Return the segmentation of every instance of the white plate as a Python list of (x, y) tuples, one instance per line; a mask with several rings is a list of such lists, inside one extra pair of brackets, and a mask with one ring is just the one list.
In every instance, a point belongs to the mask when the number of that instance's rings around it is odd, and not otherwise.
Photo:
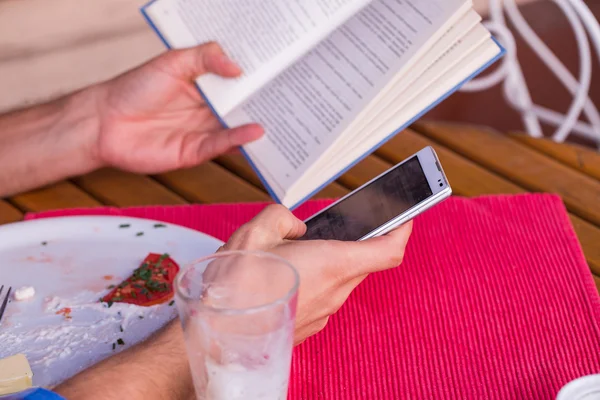
[[(144, 339), (176, 315), (175, 307), (165, 304), (148, 308), (116, 303), (108, 308), (97, 300), (108, 291), (107, 287), (112, 284), (118, 284), (133, 272), (149, 252), (168, 253), (182, 267), (193, 260), (213, 253), (223, 243), (217, 239), (190, 229), (149, 220), (125, 217), (97, 217), (91, 216), (42, 219), (0, 226), (0, 285), (12, 286), (14, 290), (24, 286), (34, 286), (36, 293), (33, 299), (22, 301), (11, 301), (0, 325), (0, 358), (19, 353), (27, 354), (34, 373), (34, 384), (40, 386), (53, 386), (99, 361)], [(55, 312), (65, 307), (72, 308), (70, 321)], [(115, 344), (121, 338), (126, 345)]]

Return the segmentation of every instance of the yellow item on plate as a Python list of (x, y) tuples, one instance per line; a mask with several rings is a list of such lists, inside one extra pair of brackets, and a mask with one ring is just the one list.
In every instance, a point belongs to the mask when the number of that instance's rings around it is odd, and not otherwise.
[(19, 354), (6, 358), (0, 360), (0, 396), (19, 392), (32, 387), (32, 380), (33, 374), (27, 358), (22, 354)]

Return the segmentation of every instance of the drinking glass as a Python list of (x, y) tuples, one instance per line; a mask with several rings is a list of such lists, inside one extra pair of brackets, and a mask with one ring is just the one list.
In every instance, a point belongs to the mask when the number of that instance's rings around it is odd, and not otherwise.
[(243, 251), (218, 252), (199, 260), (183, 269), (176, 279), (176, 302), (184, 332), (187, 351), (197, 398), (201, 400), (287, 400), (287, 395), (292, 353), (299, 277), (294, 267), (282, 258), (267, 253)]

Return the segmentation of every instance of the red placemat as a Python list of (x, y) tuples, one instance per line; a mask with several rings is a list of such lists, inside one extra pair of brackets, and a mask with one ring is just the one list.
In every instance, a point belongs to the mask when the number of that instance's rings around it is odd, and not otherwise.
[[(404, 263), (400, 268), (370, 276), (354, 293), (325, 330), (296, 349), (290, 391), (291, 399), (553, 399), (564, 383), (583, 375), (600, 372), (600, 302), (594, 283), (561, 200), (552, 195), (525, 195), (470, 199), (452, 198), (418, 218)], [(27, 218), (82, 214), (124, 215), (157, 219), (190, 227), (224, 239), (263, 208), (264, 204), (242, 204), (114, 209), (72, 210), (31, 215)], [(306, 204), (296, 213), (304, 218), (329, 203), (320, 201)]]

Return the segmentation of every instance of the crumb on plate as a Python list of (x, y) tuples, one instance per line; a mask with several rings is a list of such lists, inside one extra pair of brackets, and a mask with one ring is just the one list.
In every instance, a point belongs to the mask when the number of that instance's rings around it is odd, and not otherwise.
[(35, 291), (34, 287), (30, 286), (25, 286), (16, 290), (14, 294), (14, 299), (17, 301), (22, 301), (30, 299), (34, 297), (35, 293)]

